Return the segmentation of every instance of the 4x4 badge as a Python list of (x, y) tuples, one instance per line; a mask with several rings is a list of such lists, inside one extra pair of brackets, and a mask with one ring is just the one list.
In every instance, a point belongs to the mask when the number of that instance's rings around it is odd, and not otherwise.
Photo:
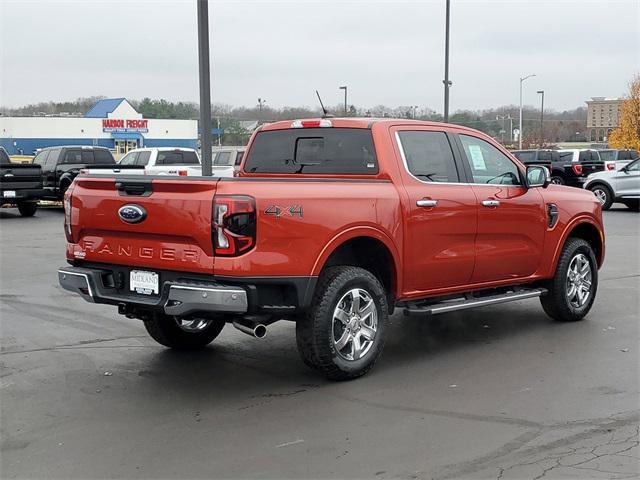
[(274, 216), (278, 218), (285, 216), (293, 217), (297, 216), (301, 218), (303, 217), (303, 209), (301, 205), (281, 206), (273, 205), (266, 208), (264, 212), (265, 214)]

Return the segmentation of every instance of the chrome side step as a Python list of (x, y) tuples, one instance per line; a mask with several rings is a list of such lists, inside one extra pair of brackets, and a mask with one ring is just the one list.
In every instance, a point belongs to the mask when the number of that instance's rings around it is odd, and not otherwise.
[(511, 291), (504, 293), (481, 296), (471, 297), (463, 299), (453, 299), (424, 305), (414, 304), (405, 307), (403, 312), (407, 315), (416, 314), (429, 314), (433, 315), (443, 313), (503, 303), (537, 297), (547, 294), (547, 290), (543, 288), (535, 288), (533, 289), (522, 289)]

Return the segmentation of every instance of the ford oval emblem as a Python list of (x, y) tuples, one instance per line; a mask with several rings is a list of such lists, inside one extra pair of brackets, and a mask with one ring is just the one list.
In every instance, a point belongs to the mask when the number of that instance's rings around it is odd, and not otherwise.
[(147, 214), (146, 210), (142, 206), (132, 204), (128, 204), (123, 206), (118, 210), (118, 214), (122, 221), (132, 224), (136, 224), (141, 222), (146, 219)]

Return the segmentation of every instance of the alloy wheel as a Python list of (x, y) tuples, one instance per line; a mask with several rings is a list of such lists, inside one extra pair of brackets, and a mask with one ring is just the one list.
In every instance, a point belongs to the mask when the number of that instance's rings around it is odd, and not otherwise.
[(579, 253), (572, 258), (567, 272), (566, 291), (566, 295), (569, 302), (574, 308), (580, 308), (586, 304), (591, 294), (592, 280), (592, 267), (587, 257), (583, 254)]
[(592, 190), (594, 194), (601, 204), (604, 205), (607, 201), (607, 193), (603, 188), (597, 187)]
[(345, 293), (338, 302), (333, 312), (332, 335), (333, 344), (337, 353), (344, 359), (350, 361), (359, 360), (368, 354), (374, 343), (378, 325), (378, 314), (376, 305), (370, 293), (361, 288), (354, 288)]

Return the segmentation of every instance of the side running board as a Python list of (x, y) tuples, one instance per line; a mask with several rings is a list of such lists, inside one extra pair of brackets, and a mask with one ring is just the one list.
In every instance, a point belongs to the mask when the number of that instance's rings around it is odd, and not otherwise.
[(535, 288), (527, 289), (523, 288), (521, 289), (508, 291), (503, 293), (496, 293), (483, 295), (469, 296), (465, 298), (460, 297), (433, 303), (419, 302), (407, 303), (404, 307), (404, 311), (405, 315), (420, 314), (429, 314), (433, 315), (443, 313), (509, 302), (542, 296), (548, 292), (543, 288)]

